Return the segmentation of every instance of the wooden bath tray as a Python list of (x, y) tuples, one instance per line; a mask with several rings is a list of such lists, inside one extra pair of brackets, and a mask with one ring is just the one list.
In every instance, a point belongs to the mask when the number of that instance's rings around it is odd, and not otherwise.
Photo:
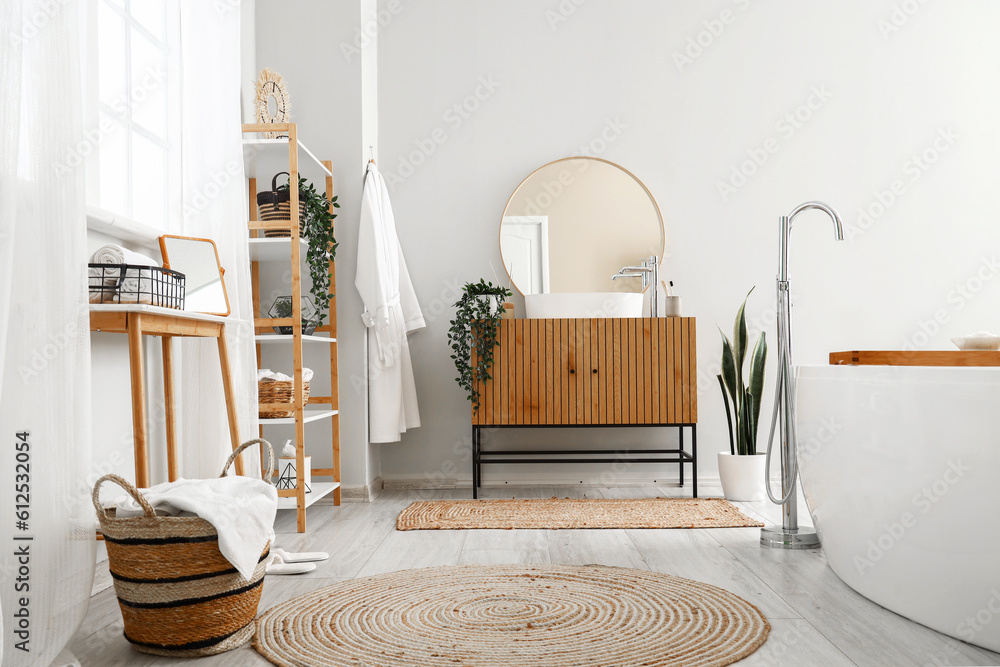
[(981, 367), (1000, 366), (1000, 351), (936, 351), (846, 351), (830, 353), (830, 365), (879, 365), (902, 366), (950, 366)]

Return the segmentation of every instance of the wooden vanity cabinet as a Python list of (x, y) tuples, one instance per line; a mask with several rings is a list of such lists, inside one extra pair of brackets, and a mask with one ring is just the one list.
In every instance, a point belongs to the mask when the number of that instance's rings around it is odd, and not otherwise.
[(695, 318), (596, 318), (592, 319), (524, 319), (502, 320), (491, 380), (480, 384), (481, 408), (471, 416), (474, 426), (590, 425), (665, 425), (694, 424), (697, 420)]
[[(478, 497), (483, 465), (506, 463), (529, 464), (587, 463), (677, 463), (680, 485), (684, 485), (684, 465), (691, 465), (692, 497), (697, 497), (697, 383), (695, 318), (604, 318), (598, 319), (521, 319), (501, 321), (491, 380), (480, 384), (480, 408), (472, 413), (473, 475), (473, 498)], [(631, 450), (621, 448), (484, 450), (481, 435), (485, 429), (539, 427), (643, 426), (674, 427), (678, 429), (678, 445), (671, 448), (651, 442), (649, 447)], [(691, 432), (690, 451), (685, 448), (685, 428)]]

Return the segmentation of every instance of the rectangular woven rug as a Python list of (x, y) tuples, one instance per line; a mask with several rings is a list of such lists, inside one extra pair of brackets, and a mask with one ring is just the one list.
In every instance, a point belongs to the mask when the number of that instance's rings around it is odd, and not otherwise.
[(397, 519), (397, 530), (494, 529), (617, 529), (759, 527), (764, 525), (748, 517), (725, 499), (686, 499), (664, 498), (629, 499), (503, 499), (416, 501), (401, 512)]

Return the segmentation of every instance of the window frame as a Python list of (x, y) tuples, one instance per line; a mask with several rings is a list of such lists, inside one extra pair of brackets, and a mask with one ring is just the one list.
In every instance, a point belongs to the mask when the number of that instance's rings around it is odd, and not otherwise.
[[(131, 13), (132, 2), (148, 2), (152, 0), (86, 0), (82, 19), (84, 58), (82, 70), (84, 114), (88, 151), (85, 162), (88, 229), (129, 240), (148, 242), (171, 230), (171, 223), (180, 212), (181, 189), (179, 12), (176, 0), (163, 0), (164, 22), (164, 38), (158, 38)], [(161, 137), (135, 120), (132, 80), (132, 43), (133, 29), (160, 49), (165, 61), (166, 137)], [(125, 99), (121, 109), (100, 99), (99, 21), (99, 8), (103, 5), (124, 21)], [(136, 134), (164, 151), (164, 213), (162, 221), (139, 220), (134, 216), (135, 182), (142, 175), (141, 166), (136, 165), (133, 147)], [(101, 168), (100, 161), (101, 141), (106, 132), (101, 126), (102, 114), (107, 115), (125, 135), (125, 211), (113, 211), (101, 206)]]

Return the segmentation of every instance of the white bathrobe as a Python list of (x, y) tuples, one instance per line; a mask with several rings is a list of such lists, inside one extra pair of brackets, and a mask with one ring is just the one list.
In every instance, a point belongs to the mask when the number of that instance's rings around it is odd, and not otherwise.
[(402, 432), (420, 425), (416, 393), (407, 338), (407, 333), (426, 326), (410, 280), (396, 232), (393, 214), (385, 182), (373, 163), (369, 163), (364, 186), (359, 235), (356, 284), (365, 308), (362, 318), (369, 331), (369, 408), (370, 443), (399, 442)]

